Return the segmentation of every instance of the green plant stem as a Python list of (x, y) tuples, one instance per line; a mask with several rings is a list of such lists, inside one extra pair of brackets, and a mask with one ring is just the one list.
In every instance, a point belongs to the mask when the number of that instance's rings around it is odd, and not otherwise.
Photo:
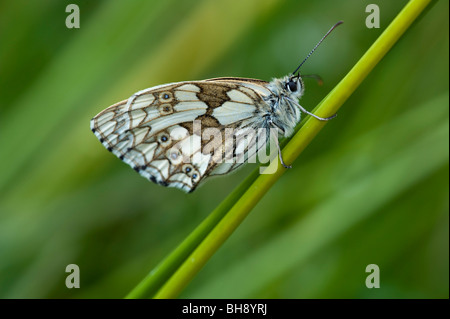
[[(257, 175), (253, 174), (219, 205), (209, 217), (168, 257), (145, 278), (126, 298), (134, 298), (147, 297), (157, 290), (164, 281), (172, 274), (172, 275), (156, 293), (153, 298), (176, 298), (184, 288), (217, 250), (240, 224), (252, 209), (286, 170), (279, 164), (275, 174), (261, 175), (255, 179)], [(432, 0), (411, 0), (403, 9), (357, 63), (335, 88), (329, 93), (315, 109), (317, 115), (324, 117), (334, 114), (356, 89), (365, 78), (396, 42)], [(320, 131), (326, 123), (309, 117), (294, 136), (283, 149), (283, 157), (286, 163), (292, 163)]]
[(224, 200), (214, 210), (193, 232), (173, 251), (144, 278), (126, 297), (128, 299), (140, 298), (154, 294), (161, 286), (165, 280), (167, 280), (197, 246), (217, 224), (245, 191), (258, 176), (258, 172), (256, 169)]

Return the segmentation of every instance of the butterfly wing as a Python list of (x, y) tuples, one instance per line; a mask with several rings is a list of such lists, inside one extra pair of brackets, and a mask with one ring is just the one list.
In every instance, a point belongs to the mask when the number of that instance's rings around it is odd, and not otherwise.
[[(229, 153), (232, 148), (234, 151), (233, 155), (240, 154), (241, 156), (232, 161), (225, 161), (215, 162), (214, 165), (210, 165), (208, 172), (208, 176), (219, 175), (225, 175), (238, 168), (261, 149), (266, 147), (266, 143), (269, 138), (266, 131), (258, 132), (258, 128), (264, 128), (263, 118), (262, 115), (270, 111), (270, 109), (265, 100), (272, 96), (272, 92), (267, 88), (268, 82), (263, 80), (247, 78), (225, 77), (208, 79), (204, 81), (222, 85), (224, 83), (236, 85), (237, 90), (251, 99), (249, 100), (237, 93), (230, 102), (234, 104), (234, 108), (222, 108), (222, 112), (217, 112), (216, 116), (225, 123), (222, 118), (229, 117), (234, 129), (239, 128), (235, 135), (235, 144), (232, 146), (224, 143), (226, 149), (225, 153)], [(241, 112), (239, 103), (253, 103), (256, 107), (256, 111), (252, 117), (241, 120), (234, 117)], [(224, 158), (228, 157), (224, 154)]]
[[(138, 92), (128, 99), (113, 105), (96, 115), (91, 121), (91, 129), (105, 147), (147, 179), (164, 186), (179, 188), (187, 192), (193, 191), (199, 183), (210, 175), (225, 174), (238, 167), (243, 163), (223, 163), (223, 156), (231, 152), (235, 154), (237, 150), (247, 155), (249, 147), (254, 142), (246, 136), (240, 145), (238, 135), (234, 146), (225, 140), (225, 134), (221, 134), (220, 140), (203, 135), (208, 128), (225, 133), (226, 129), (246, 129), (258, 127), (258, 114), (265, 105), (263, 98), (268, 92), (262, 81), (246, 79), (223, 78), (202, 81), (182, 82), (158, 86)], [(200, 125), (201, 130), (196, 130), (196, 123)]]

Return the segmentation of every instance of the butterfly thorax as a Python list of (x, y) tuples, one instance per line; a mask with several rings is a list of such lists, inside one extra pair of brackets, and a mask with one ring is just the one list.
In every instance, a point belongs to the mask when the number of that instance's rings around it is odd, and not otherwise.
[[(300, 77), (286, 76), (282, 78), (276, 78), (267, 84), (267, 88), (270, 90), (271, 94), (263, 99), (270, 105), (271, 109), (270, 112), (266, 115), (274, 128), (277, 128), (280, 136), (288, 137), (292, 135), (295, 127), (300, 120), (301, 114), (300, 108), (297, 100), (303, 95), (304, 89), (303, 83)], [(296, 90), (291, 90), (288, 84), (293, 82)]]

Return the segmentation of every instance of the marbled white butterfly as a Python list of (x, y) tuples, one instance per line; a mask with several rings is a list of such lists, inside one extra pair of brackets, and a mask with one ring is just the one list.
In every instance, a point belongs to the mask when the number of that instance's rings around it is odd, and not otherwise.
[[(285, 168), (291, 167), (284, 164), (278, 144), (278, 136), (290, 137), (300, 119), (301, 111), (320, 120), (328, 120), (334, 117), (322, 118), (308, 112), (297, 102), (304, 92), (304, 84), (299, 70), (302, 65), (335, 27), (342, 23), (341, 20), (329, 30), (292, 74), (269, 82), (247, 78), (224, 77), (198, 81), (179, 82), (156, 86), (137, 92), (128, 99), (115, 104), (102, 111), (91, 120), (91, 129), (103, 145), (110, 151), (147, 179), (164, 186), (179, 188), (190, 193), (209, 176), (226, 174), (234, 170), (258, 151), (266, 148), (270, 135), (267, 130), (276, 132), (275, 140), (281, 162)], [(224, 161), (224, 157), (237, 156), (241, 154), (240, 161)], [(234, 138), (225, 138), (230, 131)]]

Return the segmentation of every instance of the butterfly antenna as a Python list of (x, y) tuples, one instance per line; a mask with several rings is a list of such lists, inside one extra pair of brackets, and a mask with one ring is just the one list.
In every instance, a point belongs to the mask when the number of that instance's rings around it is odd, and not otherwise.
[(315, 46), (306, 57), (292, 74), (294, 75), (312, 54), (323, 41), (336, 27), (343, 23), (343, 21), (339, 21), (328, 30), (328, 31), (322, 38)]

